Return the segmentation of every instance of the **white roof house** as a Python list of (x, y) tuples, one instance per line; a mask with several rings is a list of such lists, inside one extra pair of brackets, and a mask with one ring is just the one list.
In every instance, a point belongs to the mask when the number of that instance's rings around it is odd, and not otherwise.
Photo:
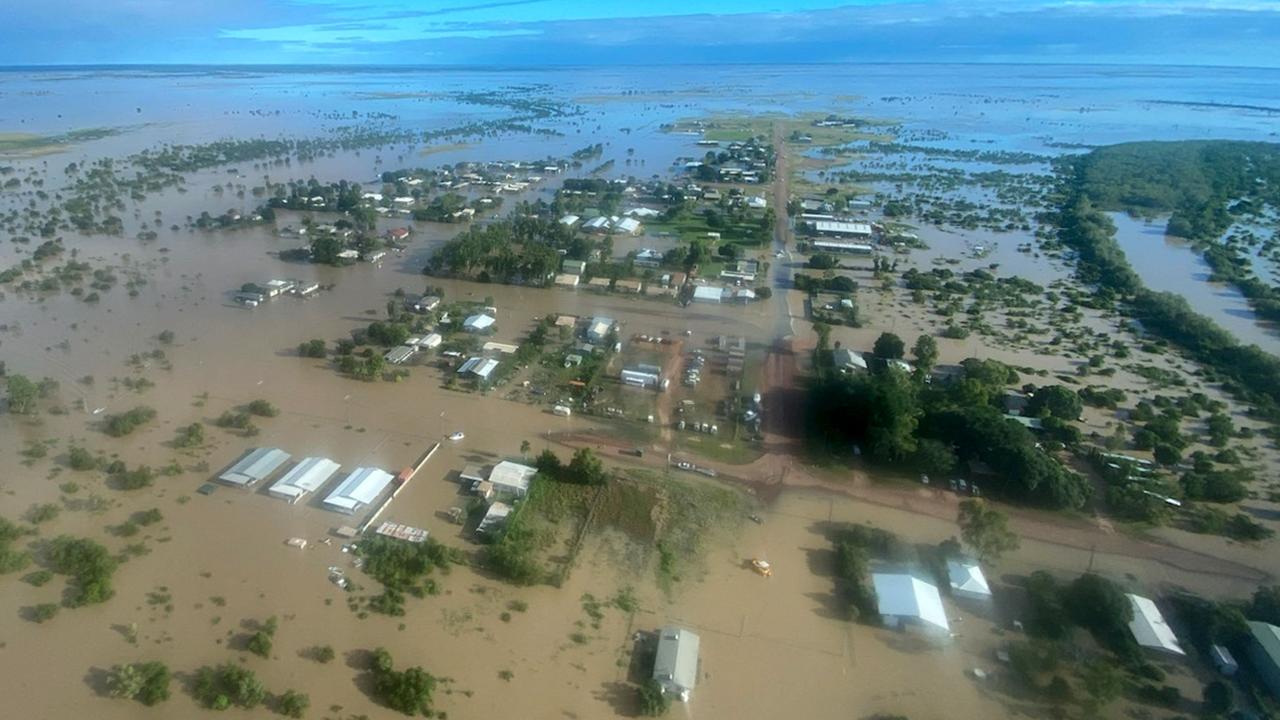
[(494, 501), (488, 508), (484, 516), (476, 528), (476, 532), (482, 534), (499, 528), (505, 523), (506, 519), (512, 511), (512, 507), (500, 501)]
[(693, 301), (698, 302), (721, 303), (723, 296), (723, 288), (707, 285), (699, 285), (694, 288)]
[(641, 222), (634, 218), (629, 217), (620, 220), (613, 225), (613, 229), (617, 232), (621, 233), (634, 235), (639, 233), (642, 228)]
[(383, 491), (392, 480), (394, 476), (377, 468), (361, 467), (349, 474), (324, 500), (324, 505), (330, 509), (349, 514), (353, 514), (365, 505), (372, 503)]
[(496, 319), (491, 316), (484, 314), (477, 314), (467, 317), (464, 321), (463, 326), (466, 331), (471, 332), (481, 332), (487, 330), (496, 323)]
[(559, 223), (564, 226), (571, 227), (575, 225), (580, 221), (580, 216), (572, 214), (567, 214), (559, 219)]
[(597, 316), (592, 319), (587, 331), (587, 338), (593, 342), (600, 342), (604, 340), (612, 329), (615, 323), (613, 319), (607, 317)]
[(746, 198), (746, 204), (749, 208), (756, 209), (765, 209), (768, 205), (766, 198), (758, 196), (750, 196)]
[(469, 374), (481, 380), (487, 380), (499, 364), (498, 360), (490, 358), (476, 356), (469, 359), (462, 364), (458, 370), (458, 374)]
[(338, 471), (340, 464), (324, 457), (306, 457), (280, 479), (271, 486), (268, 491), (273, 496), (285, 499), (294, 504), (307, 493), (316, 491)]
[(845, 372), (866, 371), (868, 367), (866, 360), (860, 353), (842, 347), (833, 350), (833, 362), (835, 367), (840, 370)]
[(563, 273), (561, 274), (557, 274), (554, 279), (554, 284), (561, 287), (576, 288), (580, 281), (580, 276), (578, 275), (567, 273)]
[(223, 482), (244, 487), (250, 486), (270, 476), (290, 458), (289, 454), (277, 448), (257, 448), (249, 453), (218, 477)]
[(439, 333), (430, 333), (421, 339), (418, 344), (419, 347), (429, 349), (436, 348), (442, 344), (443, 338)]
[(1129, 628), (1137, 644), (1148, 649), (1180, 656), (1185, 655), (1176, 636), (1163, 617), (1162, 613), (1151, 599), (1133, 594), (1125, 594), (1132, 606), (1133, 617), (1129, 624)]
[(947, 568), (952, 597), (986, 601), (991, 599), (992, 593), (981, 567), (975, 561), (968, 559), (952, 559), (947, 561)]
[(849, 236), (870, 237), (872, 233), (871, 225), (867, 223), (840, 221), (842, 220), (817, 220), (812, 223), (813, 230), (819, 233), (840, 236)]
[(532, 478), (537, 474), (536, 468), (508, 461), (503, 461), (495, 465), (489, 476), (488, 480), (493, 486), (496, 492), (521, 498), (527, 495)]
[(949, 625), (939, 592), (935, 586), (907, 573), (873, 573), (872, 578), (878, 601), (878, 608), (885, 625), (891, 627), (915, 626), (928, 634), (949, 635)]
[(653, 674), (652, 678), (659, 683), (663, 692), (673, 694), (682, 701), (688, 701), (690, 693), (696, 686), (698, 671), (700, 637), (691, 631), (668, 625), (660, 630)]
[(872, 255), (875, 249), (870, 245), (865, 243), (842, 240), (830, 240), (818, 239), (811, 242), (811, 246), (817, 250), (836, 252), (845, 252), (862, 255)]

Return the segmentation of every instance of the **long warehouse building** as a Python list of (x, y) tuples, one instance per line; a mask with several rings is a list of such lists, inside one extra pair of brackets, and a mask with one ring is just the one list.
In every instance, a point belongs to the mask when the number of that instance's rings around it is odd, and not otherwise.
[(243, 487), (248, 487), (269, 477), (285, 463), (289, 460), (291, 455), (277, 448), (258, 448), (249, 453), (217, 478), (226, 483)]
[(308, 493), (316, 491), (336, 473), (340, 467), (338, 463), (323, 457), (307, 457), (302, 460), (280, 479), (271, 486), (268, 491), (271, 495), (287, 500), (292, 504), (295, 503)]
[(324, 505), (330, 509), (347, 514), (354, 514), (362, 507), (371, 503), (382, 493), (394, 477), (390, 474), (376, 468), (363, 467), (358, 468), (348, 475), (346, 479), (325, 498)]

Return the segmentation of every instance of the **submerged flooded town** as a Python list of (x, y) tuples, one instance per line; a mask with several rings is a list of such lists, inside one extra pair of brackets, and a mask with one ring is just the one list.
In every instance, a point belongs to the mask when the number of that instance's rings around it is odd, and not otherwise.
[[(1276, 70), (1196, 70), (1232, 75), (1230, 97), (1168, 68), (889, 65), (709, 67), (662, 79), (639, 68), (451, 71), (242, 68), (5, 70), (0, 138), (0, 686), (15, 717), (261, 717), (536, 717), (1079, 718), (1272, 717), (1280, 712), (1280, 485), (1280, 288), (1280, 144), (1276, 144)], [(1165, 101), (1142, 85), (1159, 74)]]

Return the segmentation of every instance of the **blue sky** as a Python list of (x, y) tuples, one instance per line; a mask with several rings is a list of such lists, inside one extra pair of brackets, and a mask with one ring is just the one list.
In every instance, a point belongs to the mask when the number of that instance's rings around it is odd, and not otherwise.
[(1280, 0), (687, 0), (191, 0), (10, 0), (0, 21), (0, 65), (121, 63), (560, 64), (656, 64), (722, 62), (1083, 62), (1280, 66)]

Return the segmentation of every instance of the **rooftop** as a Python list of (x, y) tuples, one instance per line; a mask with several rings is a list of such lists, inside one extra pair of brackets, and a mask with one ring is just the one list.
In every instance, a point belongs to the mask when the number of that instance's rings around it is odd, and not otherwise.
[(949, 625), (941, 599), (936, 587), (912, 575), (904, 573), (874, 573), (872, 577), (878, 601), (879, 612), (884, 615), (915, 618), (921, 622), (949, 632)]
[(1174, 633), (1153, 601), (1147, 598), (1132, 594), (1125, 594), (1132, 606), (1133, 618), (1129, 624), (1129, 628), (1138, 644), (1143, 647), (1179, 655), (1185, 655)]
[(247, 487), (270, 476), (290, 458), (289, 454), (277, 448), (257, 448), (249, 453), (218, 477), (220, 481)]

